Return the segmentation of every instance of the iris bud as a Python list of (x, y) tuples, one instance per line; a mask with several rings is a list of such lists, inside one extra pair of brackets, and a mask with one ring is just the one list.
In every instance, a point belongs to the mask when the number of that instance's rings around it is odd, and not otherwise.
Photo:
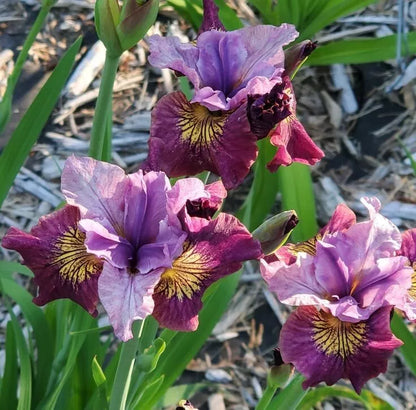
[(274, 252), (285, 243), (292, 231), (299, 221), (296, 212), (293, 210), (289, 210), (278, 214), (268, 219), (252, 232), (253, 237), (259, 241), (264, 255), (268, 255)]

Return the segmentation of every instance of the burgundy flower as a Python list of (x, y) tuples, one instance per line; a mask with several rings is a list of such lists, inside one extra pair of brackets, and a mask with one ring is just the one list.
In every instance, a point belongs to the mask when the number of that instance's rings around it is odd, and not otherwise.
[(216, 29), (202, 32), (198, 37), (195, 45), (180, 43), (177, 38), (169, 37), (151, 36), (148, 41), (151, 53), (149, 57), (150, 64), (162, 68), (169, 68), (187, 77), (194, 86), (195, 94), (189, 102), (182, 92), (176, 92), (163, 97), (157, 104), (152, 113), (152, 123), (149, 144), (149, 155), (143, 168), (149, 170), (162, 170), (172, 177), (196, 174), (206, 170), (221, 176), (225, 187), (229, 189), (238, 186), (247, 174), (257, 155), (256, 135), (251, 131), (247, 113), (247, 95), (263, 95), (270, 92), (274, 85), (282, 83), (282, 76), (284, 69), (284, 59), (283, 46), (292, 41), (298, 35), (293, 26), (284, 24), (280, 27), (266, 26), (249, 27), (229, 32), (221, 31)]
[(199, 179), (191, 178), (178, 181), (173, 188), (163, 172), (150, 172), (144, 175), (142, 171), (127, 175), (117, 166), (87, 158), (73, 157), (67, 159), (62, 176), (62, 190), (69, 205), (61, 210), (43, 218), (29, 235), (12, 227), (3, 240), (3, 246), (20, 251), (27, 265), (35, 272), (35, 281), (39, 288), (39, 295), (34, 301), (40, 305), (58, 298), (69, 297), (93, 314), (99, 299), (107, 313), (116, 335), (125, 342), (132, 337), (131, 328), (133, 321), (154, 314), (162, 326), (184, 330), (195, 330), (198, 324), (198, 311), (202, 308), (201, 297), (206, 288), (216, 280), (239, 269), (243, 261), (261, 257), (260, 245), (234, 216), (221, 213), (213, 219), (227, 193), (220, 182), (205, 186)]

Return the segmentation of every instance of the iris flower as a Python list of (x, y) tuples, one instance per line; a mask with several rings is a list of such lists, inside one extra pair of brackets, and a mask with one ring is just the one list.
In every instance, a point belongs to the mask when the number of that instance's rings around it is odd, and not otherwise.
[[(363, 202), (370, 214), (370, 220), (356, 223), (346, 208), (339, 208), (337, 214), (315, 240), (287, 250), (282, 259), (277, 256), (273, 261), (262, 261), (261, 270), (263, 277), (282, 303), (300, 307), (293, 313), (282, 329), (280, 339), (280, 347), (284, 360), (292, 362), (307, 378), (303, 386), (312, 386), (323, 380), (332, 385), (341, 377), (349, 378), (358, 392), (366, 380), (385, 370), (387, 359), (400, 343), (389, 331), (389, 316), (392, 306), (403, 304), (411, 284), (412, 269), (408, 267), (406, 257), (396, 255), (401, 246), (401, 237), (397, 227), (379, 213), (381, 203), (375, 198), (363, 198)], [(291, 250), (295, 258), (287, 258)]]
[(296, 102), (291, 84), (288, 76), (315, 47), (311, 42), (304, 43), (289, 53), (288, 66), (285, 71), (285, 54), (282, 49), (299, 35), (293, 26), (285, 23), (280, 26), (260, 25), (227, 32), (218, 18), (217, 8), (212, 0), (204, 0), (204, 20), (195, 43), (181, 43), (178, 38), (153, 35), (148, 40), (150, 50), (149, 63), (160, 68), (170, 68), (180, 75), (185, 75), (194, 87), (194, 95), (190, 100), (180, 91), (171, 93), (161, 98), (153, 109), (148, 158), (143, 166), (146, 170), (162, 170), (172, 177), (196, 174), (206, 170), (221, 176), (226, 189), (234, 188), (241, 183), (257, 156), (257, 140), (273, 132), (270, 142), (279, 149), (269, 168), (274, 171), (280, 165), (288, 165), (293, 161), (313, 164), (323, 157), (323, 153), (312, 141), (296, 117)]
[(70, 157), (67, 161), (62, 174), (62, 189), (68, 204), (65, 208), (42, 219), (29, 235), (14, 228), (7, 233), (2, 243), (4, 247), (17, 250), (22, 254), (24, 261), (34, 272), (40, 295), (34, 301), (40, 304), (62, 297), (68, 297), (79, 303), (91, 313), (95, 313), (95, 307), (99, 300), (108, 314), (116, 335), (124, 341), (132, 338), (131, 327), (133, 321), (153, 313), (162, 326), (177, 330), (195, 330), (198, 325), (198, 313), (202, 306), (201, 297), (207, 287), (216, 280), (239, 269), (243, 261), (261, 256), (260, 245), (235, 217), (222, 213), (212, 219), (226, 193), (221, 183), (215, 183), (205, 187), (201, 181), (193, 178), (180, 181), (172, 188), (165, 174), (161, 172), (150, 172), (144, 175), (142, 171), (127, 175), (117, 166), (87, 158)]

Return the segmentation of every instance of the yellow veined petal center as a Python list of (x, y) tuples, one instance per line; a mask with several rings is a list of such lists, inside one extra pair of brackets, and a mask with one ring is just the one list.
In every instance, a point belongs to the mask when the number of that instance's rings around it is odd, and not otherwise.
[(178, 124), (181, 129), (181, 140), (195, 146), (196, 145), (209, 146), (212, 142), (217, 141), (223, 133), (223, 128), (228, 115), (221, 112), (212, 112), (205, 107), (197, 103), (186, 105), (181, 111)]
[(353, 355), (367, 342), (367, 324), (363, 321), (357, 323), (345, 322), (323, 311), (318, 311), (313, 321), (313, 339), (317, 349), (330, 356), (339, 356), (344, 360), (349, 356)]
[(191, 299), (196, 292), (200, 291), (202, 282), (205, 279), (209, 276), (206, 264), (208, 260), (206, 256), (195, 252), (193, 247), (187, 242), (185, 242), (183, 252), (173, 263), (171, 268), (165, 270), (160, 279), (155, 289), (155, 293), (159, 293), (168, 299), (175, 297), (180, 301), (186, 298)]
[(88, 253), (84, 243), (85, 239), (85, 233), (81, 231), (76, 227), (71, 227), (61, 236), (60, 236), (54, 244), (52, 251), (52, 264), (58, 266), (59, 274), (61, 276), (62, 280), (71, 282), (74, 288), (75, 288), (81, 283), (91, 278), (91, 276), (101, 272), (102, 268), (102, 263), (99, 258), (94, 255)]
[(413, 273), (411, 277), (411, 286), (409, 290), (408, 288), (408, 294), (412, 300), (416, 300), (416, 262), (414, 262), (412, 263)]

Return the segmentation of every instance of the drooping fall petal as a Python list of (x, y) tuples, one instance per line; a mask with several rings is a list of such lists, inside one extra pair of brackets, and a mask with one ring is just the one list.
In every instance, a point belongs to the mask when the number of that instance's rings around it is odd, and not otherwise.
[(80, 212), (78, 208), (70, 206), (65, 207), (49, 215), (42, 217), (29, 234), (11, 227), (1, 242), (3, 247), (16, 250), (22, 255), (24, 262), (34, 273), (34, 281), (39, 289), (39, 295), (33, 299), (35, 304), (43, 305), (53, 300), (63, 298), (69, 298), (80, 305), (92, 315), (97, 315), (96, 306), (98, 302), (97, 282), (102, 270), (102, 261), (93, 254), (88, 253), (84, 243), (85, 235), (78, 227), (78, 222), (80, 218)]
[(188, 175), (195, 175), (205, 170), (210, 171), (222, 177), (225, 188), (230, 189), (240, 184), (248, 172), (257, 155), (256, 137), (251, 133), (243, 105), (233, 112), (212, 112), (201, 105), (189, 103), (183, 93), (175, 92), (163, 97), (152, 111), (151, 137), (149, 141), (149, 154), (143, 169), (164, 171), (168, 176), (173, 177)]
[[(194, 232), (189, 233), (184, 245), (182, 254), (174, 261), (172, 267), (163, 272), (153, 295), (155, 306), (153, 314), (162, 326), (181, 331), (194, 331), (198, 326), (198, 313), (202, 307), (201, 298), (207, 287), (222, 277), (240, 269), (243, 261), (258, 258), (261, 254), (260, 244), (253, 239), (248, 231), (235, 217), (225, 214), (221, 214), (215, 219), (208, 222), (204, 219), (194, 218), (193, 225)], [(201, 226), (199, 230), (195, 228), (199, 220)]]
[(302, 387), (306, 388), (314, 386), (323, 381), (329, 385), (332, 385), (342, 378), (349, 379), (357, 393), (360, 393), (365, 382), (381, 373), (385, 372), (387, 368), (387, 361), (395, 349), (403, 343), (393, 335), (390, 329), (390, 317), (391, 307), (387, 306), (379, 309), (375, 312), (365, 321), (354, 323), (342, 321), (323, 310), (319, 311), (314, 306), (304, 306), (298, 308), (291, 314), (281, 330), (279, 344), (282, 357), (285, 362), (294, 364), (295, 368), (306, 377)]

